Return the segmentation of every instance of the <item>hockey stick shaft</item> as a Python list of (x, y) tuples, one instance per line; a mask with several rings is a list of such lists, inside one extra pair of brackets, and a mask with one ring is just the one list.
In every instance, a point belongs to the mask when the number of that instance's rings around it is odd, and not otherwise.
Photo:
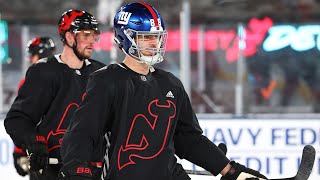
[[(314, 147), (310, 145), (306, 145), (303, 150), (302, 156), (299, 168), (297, 173), (296, 176), (292, 177), (286, 178), (268, 179), (271, 180), (308, 180), (308, 179), (310, 175), (311, 174), (315, 159), (316, 152)], [(185, 171), (189, 174), (196, 175), (208, 175), (212, 176), (212, 174), (210, 172), (206, 171), (199, 171), (187, 170)]]
[(310, 145), (306, 145), (303, 150), (302, 156), (299, 168), (297, 173), (296, 176), (292, 177), (292, 178), (274, 179), (271, 180), (307, 180), (309, 177), (312, 171), (315, 159), (316, 152), (314, 147)]

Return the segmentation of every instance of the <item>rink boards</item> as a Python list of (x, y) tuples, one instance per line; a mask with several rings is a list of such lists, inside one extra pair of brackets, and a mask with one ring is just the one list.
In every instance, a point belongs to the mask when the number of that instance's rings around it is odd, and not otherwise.
[[(217, 119), (199, 119), (200, 124), (203, 129), (203, 134), (216, 144), (223, 143), (227, 144), (228, 150), (227, 156), (231, 159), (235, 160), (245, 165), (258, 170), (270, 178), (286, 177), (295, 175), (299, 164), (303, 147), (307, 144), (313, 145), (319, 154), (320, 146), (320, 119), (315, 118), (305, 119), (269, 119), (263, 118), (259, 119), (251, 118), (247, 119), (243, 118), (221, 118)], [(3, 126), (3, 121), (0, 120), (1, 124), (0, 129), (0, 175), (1, 179), (19, 180), (20, 179), (28, 179), (27, 177), (23, 178), (17, 174), (14, 168), (12, 156), (13, 144), (6, 132)], [(312, 173), (309, 180), (320, 180), (320, 156), (318, 153), (315, 163)], [(180, 161), (186, 169), (195, 170), (202, 170), (202, 169), (186, 161)], [(213, 179), (212, 177), (202, 176), (193, 176), (192, 180), (200, 180)]]

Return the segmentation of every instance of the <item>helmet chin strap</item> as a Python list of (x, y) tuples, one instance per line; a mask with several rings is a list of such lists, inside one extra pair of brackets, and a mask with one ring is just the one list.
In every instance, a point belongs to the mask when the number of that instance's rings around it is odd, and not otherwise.
[(83, 56), (82, 56), (77, 49), (77, 41), (75, 37), (74, 36), (75, 44), (73, 46), (69, 45), (67, 41), (66, 40), (66, 45), (71, 48), (72, 48), (74, 53), (77, 57), (79, 60), (83, 61), (87, 58)]
[(141, 53), (141, 58), (140, 56), (141, 61), (145, 62), (146, 64), (153, 65), (157, 63), (159, 63), (163, 61), (163, 58), (159, 56), (161, 55), (158, 53), (156, 55), (152, 56), (146, 56)]
[[(136, 53), (141, 55), (134, 55), (130, 53), (128, 53), (122, 48), (121, 48), (124, 53), (128, 55), (135, 61), (141, 64), (146, 64), (151, 66), (157, 63), (159, 63), (163, 61), (163, 59), (159, 53), (155, 54), (157, 55), (151, 56), (146, 56), (142, 54), (144, 53)], [(134, 51), (136, 52), (139, 51), (135, 49)]]
[(129, 56), (132, 57), (133, 60), (141, 64), (142, 64), (153, 65), (149, 63), (141, 60), (133, 56)]
[(72, 48), (74, 53), (78, 58), (79, 60), (84, 61), (86, 58), (80, 54), (78, 50), (77, 49), (77, 41), (75, 38), (75, 46), (74, 44)]
[(132, 58), (132, 60), (136, 61), (138, 63), (142, 64), (146, 64), (151, 65), (141, 60), (137, 57), (131, 54), (126, 52), (123, 47), (122, 49), (121, 47), (121, 49), (124, 53)]

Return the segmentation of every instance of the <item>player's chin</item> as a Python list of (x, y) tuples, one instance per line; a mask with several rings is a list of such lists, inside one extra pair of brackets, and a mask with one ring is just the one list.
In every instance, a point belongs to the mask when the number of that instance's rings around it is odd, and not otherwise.
[(91, 53), (86, 53), (82, 54), (82, 58), (83, 57), (86, 59), (90, 59), (91, 55)]
[(83, 55), (85, 56), (83, 57), (90, 58), (92, 54), (92, 51), (86, 51)]

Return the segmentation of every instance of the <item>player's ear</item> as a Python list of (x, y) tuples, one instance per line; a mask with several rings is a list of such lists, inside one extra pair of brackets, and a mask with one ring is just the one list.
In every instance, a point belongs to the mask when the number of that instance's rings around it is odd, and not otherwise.
[(65, 38), (67, 42), (70, 46), (73, 46), (74, 42), (74, 37), (72, 33), (68, 32), (65, 33)]

